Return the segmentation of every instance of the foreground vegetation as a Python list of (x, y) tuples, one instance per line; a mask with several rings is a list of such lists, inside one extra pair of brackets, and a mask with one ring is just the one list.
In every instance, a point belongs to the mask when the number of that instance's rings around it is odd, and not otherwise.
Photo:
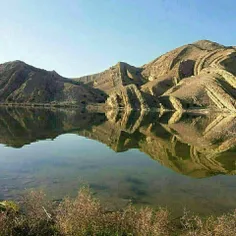
[(154, 210), (150, 208), (137, 209), (131, 205), (122, 210), (112, 212), (105, 209), (92, 195), (88, 188), (82, 188), (79, 192), (77, 198), (73, 199), (66, 198), (61, 203), (57, 204), (47, 201), (46, 196), (41, 192), (32, 192), (26, 196), (19, 206), (13, 202), (4, 202), (0, 203), (0, 236), (23, 235), (57, 235), (61, 236), (68, 235), (107, 235), (124, 236), (139, 235), (143, 236), (160, 235), (169, 236), (167, 235), (211, 236), (230, 236), (236, 235), (236, 212), (216, 217), (211, 216), (205, 219), (190, 214), (185, 212), (182, 217), (173, 219), (166, 209), (162, 209)]

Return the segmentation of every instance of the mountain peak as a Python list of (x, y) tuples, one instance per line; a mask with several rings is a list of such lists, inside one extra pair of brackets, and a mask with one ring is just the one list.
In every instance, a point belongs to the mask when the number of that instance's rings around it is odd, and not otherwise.
[(129, 65), (129, 64), (125, 62), (120, 61), (114, 66), (123, 67)]
[(213, 41), (205, 39), (201, 40), (199, 40), (193, 43), (192, 44), (206, 50), (214, 50), (220, 48), (225, 48), (225, 46)]
[(15, 61), (11, 61), (0, 64), (1, 65), (15, 65), (24, 64), (25, 66), (26, 63), (22, 61), (18, 60), (13, 60)]

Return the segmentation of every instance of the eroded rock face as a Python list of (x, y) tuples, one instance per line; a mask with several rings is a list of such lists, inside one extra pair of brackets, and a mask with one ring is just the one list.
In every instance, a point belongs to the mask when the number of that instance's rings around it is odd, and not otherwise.
[(130, 85), (124, 86), (110, 94), (109, 98), (107, 99), (106, 104), (109, 107), (113, 109), (140, 110), (148, 110), (154, 107), (155, 108), (159, 108), (159, 104), (156, 98), (144, 93), (138, 89), (136, 85), (132, 84)]
[(119, 63), (105, 71), (97, 74), (86, 76), (74, 80), (64, 78), (56, 73), (38, 69), (18, 61), (2, 64), (0, 66), (0, 102), (5, 103), (30, 103), (71, 104), (82, 105), (98, 103), (106, 103), (107, 109), (145, 110), (154, 109), (181, 111), (196, 109), (205, 109), (218, 110), (230, 112), (236, 112), (236, 47), (227, 47), (208, 40), (203, 40), (177, 48), (161, 56), (149, 63), (139, 68), (135, 67), (123, 62)]
[[(180, 47), (169, 52), (161, 56), (140, 68), (136, 68), (132, 67), (127, 64), (120, 64), (100, 74), (81, 79), (79, 81), (88, 80), (85, 82), (110, 94), (110, 97), (107, 102), (107, 106), (113, 109), (140, 109), (161, 108), (165, 110), (173, 110), (204, 109), (221, 110), (235, 112), (236, 110), (235, 100), (236, 62), (236, 52), (235, 47), (227, 47), (207, 40), (203, 40)], [(145, 100), (145, 104), (150, 104), (146, 106), (137, 105), (143, 101), (137, 99), (139, 92)], [(136, 92), (129, 92), (134, 89)], [(114, 83), (114, 81), (119, 81), (119, 83)], [(131, 88), (133, 84), (136, 88)]]
[(124, 86), (128, 85), (133, 84), (139, 87), (140, 86), (144, 83), (145, 83), (145, 79), (143, 78), (141, 74), (142, 68), (137, 68), (128, 64), (123, 62), (119, 62), (114, 66), (103, 72), (97, 74), (85, 76), (80, 78), (75, 79), (75, 80), (89, 85), (93, 87), (101, 90), (109, 94), (114, 91)]
[(179, 79), (180, 79), (192, 76), (194, 75), (194, 69), (195, 61), (193, 60), (185, 60), (181, 62), (180, 62), (178, 74)]
[(157, 97), (160, 101), (161, 105), (164, 109), (179, 110), (180, 106), (175, 106), (171, 100), (177, 99), (181, 105), (182, 110), (201, 108), (220, 110), (225, 110), (235, 112), (236, 110), (235, 97), (235, 83), (236, 79), (234, 71), (236, 60), (235, 54), (236, 52), (234, 48), (230, 47), (225, 47), (209, 41), (199, 41), (199, 42), (176, 49), (164, 55), (147, 65), (145, 67), (142, 73), (147, 79), (151, 77), (151, 81), (142, 86), (141, 90)]

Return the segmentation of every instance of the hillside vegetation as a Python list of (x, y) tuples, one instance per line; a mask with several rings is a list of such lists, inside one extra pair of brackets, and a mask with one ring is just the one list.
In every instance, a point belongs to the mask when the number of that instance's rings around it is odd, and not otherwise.
[(42, 235), (49, 236), (53, 235), (64, 236), (81, 236), (85, 235), (104, 236), (116, 235), (117, 236), (174, 236), (178, 235), (183, 236), (234, 236), (236, 233), (236, 213), (234, 212), (222, 215), (217, 217), (211, 216), (204, 219), (192, 214), (183, 211), (183, 215), (175, 219), (168, 210), (160, 208), (155, 210), (147, 207), (145, 208), (137, 209), (131, 205), (129, 205), (123, 209), (115, 211), (109, 211), (100, 204), (98, 200), (94, 198), (88, 188), (84, 188), (79, 191), (78, 197), (74, 199), (66, 198), (58, 204), (48, 202), (46, 196), (41, 192), (32, 192), (24, 198), (20, 205), (13, 202), (0, 202), (0, 236), (35, 235)]

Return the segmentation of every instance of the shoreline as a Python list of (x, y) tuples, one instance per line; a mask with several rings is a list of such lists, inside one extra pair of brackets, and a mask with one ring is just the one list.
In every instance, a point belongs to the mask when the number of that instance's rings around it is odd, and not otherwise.
[(79, 235), (107, 235), (126, 236), (137, 235), (148, 236), (153, 235), (174, 236), (179, 235), (183, 236), (198, 235), (233, 236), (236, 232), (236, 210), (219, 216), (201, 217), (185, 210), (181, 216), (174, 218), (168, 210), (164, 208), (159, 208), (155, 210), (149, 207), (140, 208), (138, 209), (130, 204), (122, 209), (111, 211), (100, 204), (99, 200), (95, 198), (88, 187), (84, 187), (79, 190), (77, 198), (65, 198), (60, 202), (55, 204), (47, 200), (43, 192), (32, 192), (24, 197), (19, 204), (12, 201), (8, 201), (0, 202), (0, 236), (17, 235), (56, 235), (60, 236)]

